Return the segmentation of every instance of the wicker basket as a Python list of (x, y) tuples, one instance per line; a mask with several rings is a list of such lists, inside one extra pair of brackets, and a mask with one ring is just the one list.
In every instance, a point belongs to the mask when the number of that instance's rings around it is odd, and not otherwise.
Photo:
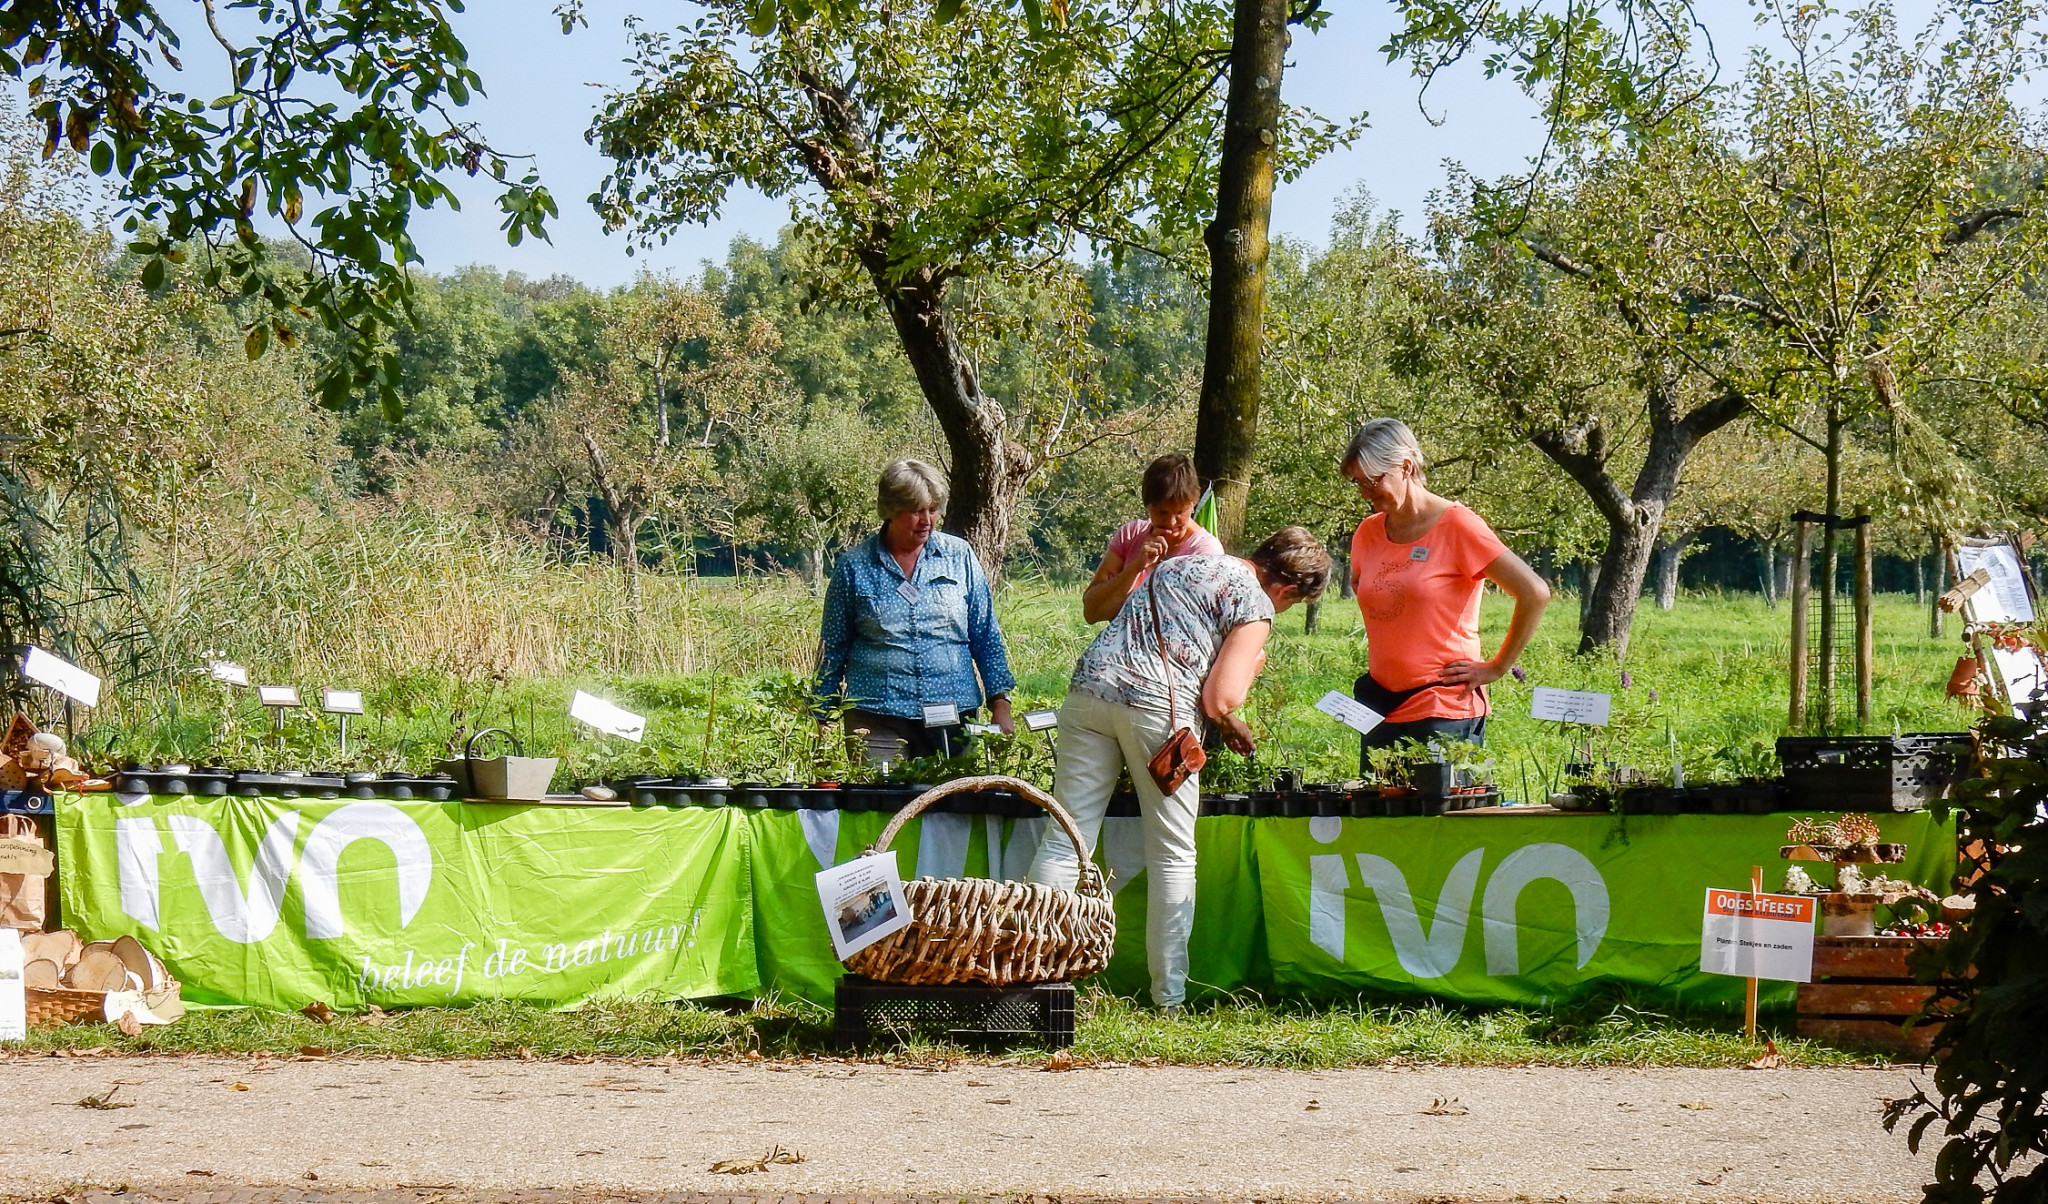
[(67, 989), (47, 989), (27, 988), (26, 993), (26, 1014), (28, 1027), (56, 1027), (104, 1017), (105, 993)]
[(1071, 816), (1049, 795), (1026, 782), (1002, 775), (958, 779), (927, 790), (898, 812), (867, 851), (883, 852), (906, 822), (946, 796), (984, 790), (1013, 792), (1047, 811), (1079, 852), (1081, 868), (1076, 890), (1068, 891), (1040, 884), (980, 879), (918, 879), (905, 885), (914, 920), (911, 925), (855, 953), (845, 962), (852, 972), (880, 982), (914, 985), (977, 983), (994, 986), (1071, 980), (1099, 972), (1109, 964), (1117, 929), (1111, 899)]

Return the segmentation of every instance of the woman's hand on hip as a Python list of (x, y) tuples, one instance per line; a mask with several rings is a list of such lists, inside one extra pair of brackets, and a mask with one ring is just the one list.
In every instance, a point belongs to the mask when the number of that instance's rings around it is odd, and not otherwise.
[(1475, 688), (1495, 682), (1506, 675), (1507, 670), (1491, 661), (1461, 660), (1447, 662), (1439, 679), (1447, 684), (1464, 686), (1464, 693), (1469, 695)]

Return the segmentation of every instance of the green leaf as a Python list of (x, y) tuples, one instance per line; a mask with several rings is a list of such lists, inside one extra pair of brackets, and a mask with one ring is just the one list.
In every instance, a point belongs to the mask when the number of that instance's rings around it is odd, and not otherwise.
[(154, 291), (161, 287), (165, 279), (166, 269), (165, 259), (159, 257), (152, 257), (143, 264), (139, 276), (142, 287), (147, 290)]
[(100, 140), (93, 145), (90, 156), (91, 170), (97, 175), (106, 176), (113, 167), (113, 149), (110, 143)]
[(747, 28), (755, 37), (764, 37), (773, 31), (776, 25), (778, 13), (778, 0), (756, 0), (748, 17)]
[(245, 352), (248, 359), (252, 361), (259, 359), (267, 350), (270, 332), (267, 325), (260, 323), (250, 329), (245, 339)]

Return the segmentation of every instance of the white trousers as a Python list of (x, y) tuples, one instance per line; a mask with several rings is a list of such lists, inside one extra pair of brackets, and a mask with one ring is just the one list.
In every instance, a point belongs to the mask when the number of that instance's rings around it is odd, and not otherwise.
[[(1079, 691), (1070, 691), (1061, 707), (1054, 795), (1074, 817), (1092, 857), (1106, 810), (1121, 771), (1127, 767), (1141, 805), (1148, 886), (1146, 944), (1153, 1002), (1160, 1007), (1183, 1003), (1188, 967), (1188, 947), (1196, 898), (1196, 827), (1200, 789), (1198, 776), (1190, 776), (1172, 796), (1162, 796), (1145, 765), (1170, 734), (1167, 715), (1107, 701)], [(1049, 826), (1027, 875), (1031, 881), (1072, 889), (1080, 872), (1074, 849), (1055, 826)]]

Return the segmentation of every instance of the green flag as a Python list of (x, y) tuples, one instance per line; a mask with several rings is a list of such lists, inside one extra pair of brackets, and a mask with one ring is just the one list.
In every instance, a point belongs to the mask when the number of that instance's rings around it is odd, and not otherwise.
[(1218, 534), (1218, 516), (1213, 486), (1204, 490), (1193, 514), (1193, 518), (1196, 523), (1213, 535)]

